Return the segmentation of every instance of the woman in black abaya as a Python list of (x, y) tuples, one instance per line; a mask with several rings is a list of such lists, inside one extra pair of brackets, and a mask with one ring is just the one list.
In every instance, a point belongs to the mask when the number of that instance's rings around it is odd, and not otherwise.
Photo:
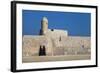
[(40, 46), (39, 52), (39, 56), (45, 56), (46, 54), (45, 46), (40, 47), (42, 46)]

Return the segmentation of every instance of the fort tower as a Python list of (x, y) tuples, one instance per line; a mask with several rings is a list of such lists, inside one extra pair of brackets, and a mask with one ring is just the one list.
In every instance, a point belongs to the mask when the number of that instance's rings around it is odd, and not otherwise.
[(41, 34), (44, 35), (45, 35), (48, 30), (48, 19), (45, 17), (44, 16), (41, 22)]

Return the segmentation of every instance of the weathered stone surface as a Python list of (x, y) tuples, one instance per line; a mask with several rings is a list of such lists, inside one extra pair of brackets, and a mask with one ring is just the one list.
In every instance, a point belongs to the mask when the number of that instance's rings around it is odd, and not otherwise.
[[(70, 37), (64, 37), (64, 35), (61, 41), (58, 41), (60, 40), (56, 38), (56, 35), (55, 38), (51, 38), (47, 36), (36, 36), (24, 35), (23, 38), (23, 56), (38, 56), (40, 45), (44, 45), (46, 48), (46, 54), (47, 56), (58, 55), (64, 55), (66, 52), (66, 56), (67, 55), (71, 54), (69, 55), (79, 54), (86, 54), (90, 53), (90, 50), (88, 50), (92, 47), (90, 47), (91, 43), (90, 42), (90, 38), (88, 37), (74, 37), (68, 36)], [(84, 44), (84, 48), (83, 46)]]

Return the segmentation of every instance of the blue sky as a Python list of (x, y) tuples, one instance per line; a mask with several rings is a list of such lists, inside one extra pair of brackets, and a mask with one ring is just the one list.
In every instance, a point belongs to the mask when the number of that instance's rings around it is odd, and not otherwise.
[(43, 11), (27, 10), (23, 10), (22, 13), (22, 20), (23, 28), (22, 26), (23, 34), (24, 35), (38, 35), (41, 28), (41, 21), (44, 16), (48, 18), (49, 23), (48, 24), (48, 28), (51, 29), (58, 29), (67, 30), (69, 35), (72, 36), (89, 36), (91, 35), (90, 31), (91, 33), (91, 14), (89, 13), (84, 13), (68, 12), (63, 12), (47, 11)]

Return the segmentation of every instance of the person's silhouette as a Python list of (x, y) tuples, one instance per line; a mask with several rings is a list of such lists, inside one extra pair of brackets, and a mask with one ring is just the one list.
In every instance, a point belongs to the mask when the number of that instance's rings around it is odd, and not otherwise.
[(45, 46), (40, 46), (39, 52), (39, 56), (45, 56), (46, 54), (45, 50)]
[(46, 55), (46, 50), (44, 45), (43, 48), (43, 55)]

